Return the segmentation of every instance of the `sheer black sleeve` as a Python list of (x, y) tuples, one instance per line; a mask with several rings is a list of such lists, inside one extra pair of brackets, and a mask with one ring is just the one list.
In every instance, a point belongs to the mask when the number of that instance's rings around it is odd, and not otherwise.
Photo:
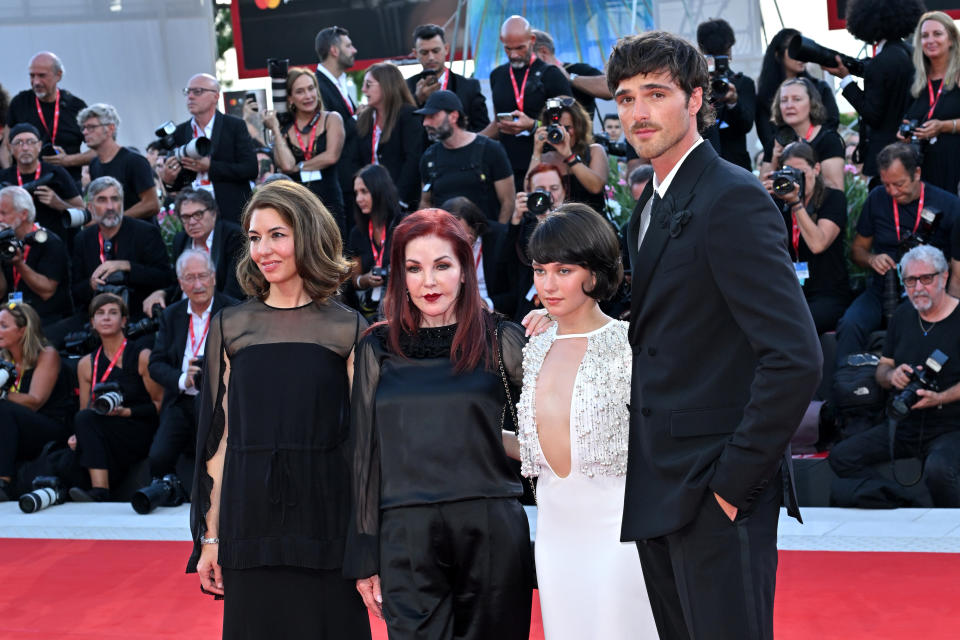
[[(523, 379), (523, 350), (527, 341), (523, 327), (513, 322), (503, 321), (500, 326), (501, 341), (504, 366), (508, 381), (512, 387), (511, 392), (522, 387)], [(514, 402), (518, 401), (518, 394), (514, 394)]]
[(375, 429), (375, 401), (384, 351), (376, 330), (361, 340), (354, 357), (354, 375), (351, 406), (352, 474), (351, 483), (353, 502), (344, 560), (344, 574), (347, 578), (360, 579), (379, 573), (380, 483), (380, 451)]

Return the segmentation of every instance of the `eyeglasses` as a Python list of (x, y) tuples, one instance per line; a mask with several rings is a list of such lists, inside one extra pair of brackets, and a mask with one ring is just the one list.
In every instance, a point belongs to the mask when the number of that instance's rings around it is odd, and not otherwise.
[(201, 96), (204, 92), (219, 93), (219, 90), (212, 89), (199, 87), (187, 87), (182, 89), (183, 96), (192, 96), (197, 97)]
[(184, 224), (189, 224), (195, 221), (199, 221), (203, 216), (209, 209), (205, 208), (198, 211), (192, 214), (182, 214), (179, 216), (181, 220)]
[(189, 284), (193, 284), (193, 283), (207, 280), (213, 275), (212, 272), (207, 271), (202, 273), (185, 275), (178, 278), (183, 282)]
[(903, 284), (908, 289), (914, 288), (918, 282), (925, 286), (932, 284), (935, 278), (941, 274), (938, 273), (931, 273), (927, 274), (923, 274), (918, 276), (907, 276), (903, 278)]
[(25, 140), (22, 139), (11, 142), (11, 146), (16, 147), (36, 146), (40, 144), (40, 140), (32, 139)]
[(92, 125), (84, 124), (81, 128), (82, 133), (83, 132), (92, 131), (98, 128), (106, 126), (107, 125), (102, 124), (98, 124)]

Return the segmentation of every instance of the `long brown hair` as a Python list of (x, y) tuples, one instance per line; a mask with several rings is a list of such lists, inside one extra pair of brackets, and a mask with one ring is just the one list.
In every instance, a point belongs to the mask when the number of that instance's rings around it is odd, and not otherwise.
[(436, 236), (450, 243), (463, 275), (463, 281), (455, 305), (457, 325), (450, 356), (456, 372), (471, 370), (482, 364), (488, 368), (493, 368), (493, 354), (490, 337), (494, 331), (494, 321), (492, 315), (484, 311), (479, 294), (472, 248), (464, 228), (454, 216), (444, 210), (434, 208), (420, 210), (403, 219), (393, 231), (390, 264), (395, 272), (389, 280), (383, 306), (385, 320), (373, 327), (385, 325), (388, 330), (388, 345), (394, 353), (403, 355), (400, 343), (401, 334), (414, 335), (420, 326), (422, 313), (409, 299), (405, 275), (406, 247), (409, 242), (419, 237)]
[[(385, 142), (389, 139), (398, 118), (401, 106), (406, 105), (417, 106), (399, 69), (395, 65), (388, 63), (377, 63), (368, 68), (367, 73), (373, 76), (380, 86), (383, 102), (382, 111), (385, 115), (384, 122), (380, 123), (381, 131), (381, 142)], [(373, 116), (375, 109), (368, 106), (361, 111), (358, 117), (358, 133), (362, 137), (371, 132), (373, 127)]]
[[(248, 234), (253, 212), (258, 209), (272, 208), (292, 228), (296, 262), (298, 273), (303, 280), (304, 289), (314, 302), (324, 303), (338, 292), (340, 286), (348, 277), (352, 267), (342, 256), (342, 240), (334, 218), (318, 198), (308, 189), (302, 185), (288, 180), (281, 180), (259, 186), (244, 209), (242, 220), (243, 231)], [(243, 253), (236, 270), (237, 279), (245, 293), (263, 300), (268, 296), (270, 286), (260, 269), (250, 256), (249, 241), (244, 246)]]

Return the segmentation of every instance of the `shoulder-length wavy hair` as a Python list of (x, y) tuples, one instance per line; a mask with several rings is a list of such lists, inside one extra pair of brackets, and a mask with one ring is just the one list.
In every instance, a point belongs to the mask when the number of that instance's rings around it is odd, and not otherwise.
[[(397, 189), (388, 171), (381, 165), (370, 164), (359, 170), (354, 177), (362, 180), (370, 194), (371, 200), (371, 212), (369, 218), (376, 226), (387, 226), (401, 214)], [(354, 200), (354, 214), (355, 224), (362, 228), (366, 228), (368, 218), (359, 209)]]
[(295, 115), (296, 109), (291, 98), (294, 84), (301, 76), (308, 76), (313, 84), (317, 92), (317, 109), (322, 112), (324, 108), (322, 97), (320, 93), (317, 78), (313, 71), (305, 67), (295, 67), (290, 69), (289, 68), (286, 84), (287, 99), (290, 112)]
[(960, 76), (960, 34), (952, 18), (945, 13), (938, 11), (929, 11), (921, 16), (918, 22), (913, 41), (913, 59), (915, 70), (914, 80), (911, 89), (911, 94), (917, 98), (926, 88), (930, 70), (930, 62), (922, 49), (922, 26), (925, 21), (932, 20), (941, 24), (948, 34), (951, 46), (948, 65), (943, 81), (945, 91), (949, 91), (956, 87)]
[[(21, 349), (22, 356), (21, 371), (34, 368), (41, 352), (49, 343), (43, 334), (41, 321), (36, 311), (29, 304), (9, 302), (0, 307), (0, 312), (7, 312), (12, 316), (16, 327), (25, 329), (22, 340)], [(0, 357), (8, 361), (12, 361), (12, 354), (6, 349), (0, 349)]]
[[(593, 141), (590, 119), (588, 114), (578, 102), (571, 96), (557, 96), (561, 101), (561, 112), (571, 115), (576, 142), (572, 147), (572, 151), (578, 155), (585, 155), (588, 147)], [(547, 110), (545, 107), (540, 114), (540, 122), (547, 122)]]
[(780, 100), (782, 91), (785, 87), (798, 84), (803, 86), (807, 94), (810, 103), (809, 116), (811, 124), (818, 125), (826, 121), (827, 113), (821, 97), (815, 85), (808, 78), (798, 77), (783, 81), (778, 88), (771, 103), (771, 121), (778, 126), (783, 126), (785, 123), (783, 119), (780, 107)]
[(468, 371), (483, 366), (489, 369), (494, 366), (494, 352), (491, 346), (491, 337), (495, 329), (493, 316), (484, 310), (480, 299), (472, 248), (464, 228), (454, 216), (440, 209), (432, 208), (420, 210), (404, 218), (393, 231), (390, 260), (391, 268), (399, 272), (389, 279), (383, 306), (385, 320), (370, 328), (386, 325), (388, 332), (388, 345), (394, 353), (403, 355), (400, 343), (401, 334), (414, 335), (420, 326), (422, 318), (421, 311), (409, 300), (405, 274), (406, 244), (419, 237), (436, 236), (450, 243), (463, 275), (463, 281), (455, 306), (457, 324), (450, 355), (456, 372)]
[[(256, 190), (244, 209), (242, 220), (243, 231), (248, 234), (254, 210), (273, 208), (292, 229), (296, 262), (298, 273), (303, 280), (304, 289), (314, 302), (324, 303), (337, 294), (340, 286), (348, 278), (352, 265), (342, 257), (342, 240), (334, 218), (318, 198), (308, 189), (302, 185), (288, 180), (281, 180), (262, 185)], [(236, 270), (237, 279), (246, 294), (264, 300), (269, 292), (270, 285), (250, 255), (249, 241), (247, 242)]]
[[(366, 71), (379, 83), (383, 98), (382, 112), (385, 120), (380, 124), (381, 130), (381, 143), (389, 140), (398, 119), (401, 106), (406, 105), (417, 106), (400, 71), (395, 65), (388, 63), (376, 63)], [(366, 135), (372, 130), (374, 109), (367, 107), (361, 111), (358, 117), (358, 132), (361, 137)]]

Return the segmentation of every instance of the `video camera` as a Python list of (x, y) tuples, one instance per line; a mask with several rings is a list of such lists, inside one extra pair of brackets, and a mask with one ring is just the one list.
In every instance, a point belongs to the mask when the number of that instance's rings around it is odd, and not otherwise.
[(798, 34), (790, 40), (787, 50), (789, 57), (802, 62), (812, 62), (824, 67), (833, 68), (837, 66), (837, 56), (852, 75), (864, 77), (865, 60), (854, 58), (820, 45), (813, 40)]
[(180, 146), (176, 145), (174, 137), (176, 126), (172, 121), (166, 121), (155, 130), (156, 139), (155, 144), (166, 152), (168, 156), (174, 156), (178, 161), (184, 158), (197, 159), (209, 156), (212, 151), (212, 141), (204, 136), (199, 136)]
[(910, 380), (906, 387), (894, 397), (888, 410), (888, 416), (894, 420), (903, 420), (909, 413), (911, 408), (918, 400), (917, 392), (921, 389), (936, 391), (940, 390), (936, 379), (949, 359), (947, 355), (936, 348), (926, 360), (923, 366), (914, 366), (909, 376)]
[(65, 503), (67, 493), (57, 476), (36, 476), (32, 482), (33, 491), (23, 494), (19, 499), (19, 507), (23, 513), (33, 513), (51, 506)]
[(120, 385), (116, 382), (102, 382), (97, 384), (93, 388), (93, 393), (94, 397), (90, 407), (92, 411), (100, 415), (107, 415), (112, 411), (122, 406), (124, 398)]
[(22, 254), (26, 246), (33, 246), (45, 243), (48, 238), (48, 233), (44, 228), (39, 228), (25, 235), (23, 239), (18, 239), (13, 228), (8, 227), (0, 230), (0, 259), (7, 262), (12, 261), (19, 251)]
[(780, 197), (784, 196), (792, 191), (795, 185), (799, 188), (798, 197), (800, 201), (803, 201), (805, 194), (805, 176), (802, 170), (789, 166), (783, 166), (782, 168), (771, 173), (771, 177), (773, 182), (773, 189), (775, 196)]
[(706, 59), (711, 81), (711, 101), (716, 102), (722, 100), (729, 90), (729, 85), (733, 85), (734, 79), (741, 75), (731, 73), (729, 64), (731, 59), (726, 55), (719, 55), (711, 56), (707, 55)]
[(273, 58), (267, 58), (267, 65), (268, 75), (271, 80), (271, 95), (274, 110), (278, 117), (282, 114), (284, 115), (288, 114), (286, 84), (288, 76), (288, 71), (290, 62), (289, 59)]
[(187, 501), (189, 496), (178, 477), (174, 474), (168, 474), (160, 478), (154, 478), (148, 486), (139, 490), (132, 496), (131, 505), (138, 514), (145, 515), (149, 513), (159, 506), (172, 507), (178, 506)]
[(17, 376), (16, 366), (14, 363), (1, 359), (0, 360), (0, 394), (9, 391), (15, 383)]
[(593, 137), (594, 141), (604, 147), (607, 153), (612, 156), (626, 157), (627, 153), (627, 143), (624, 141), (613, 141), (606, 132), (594, 133)]

